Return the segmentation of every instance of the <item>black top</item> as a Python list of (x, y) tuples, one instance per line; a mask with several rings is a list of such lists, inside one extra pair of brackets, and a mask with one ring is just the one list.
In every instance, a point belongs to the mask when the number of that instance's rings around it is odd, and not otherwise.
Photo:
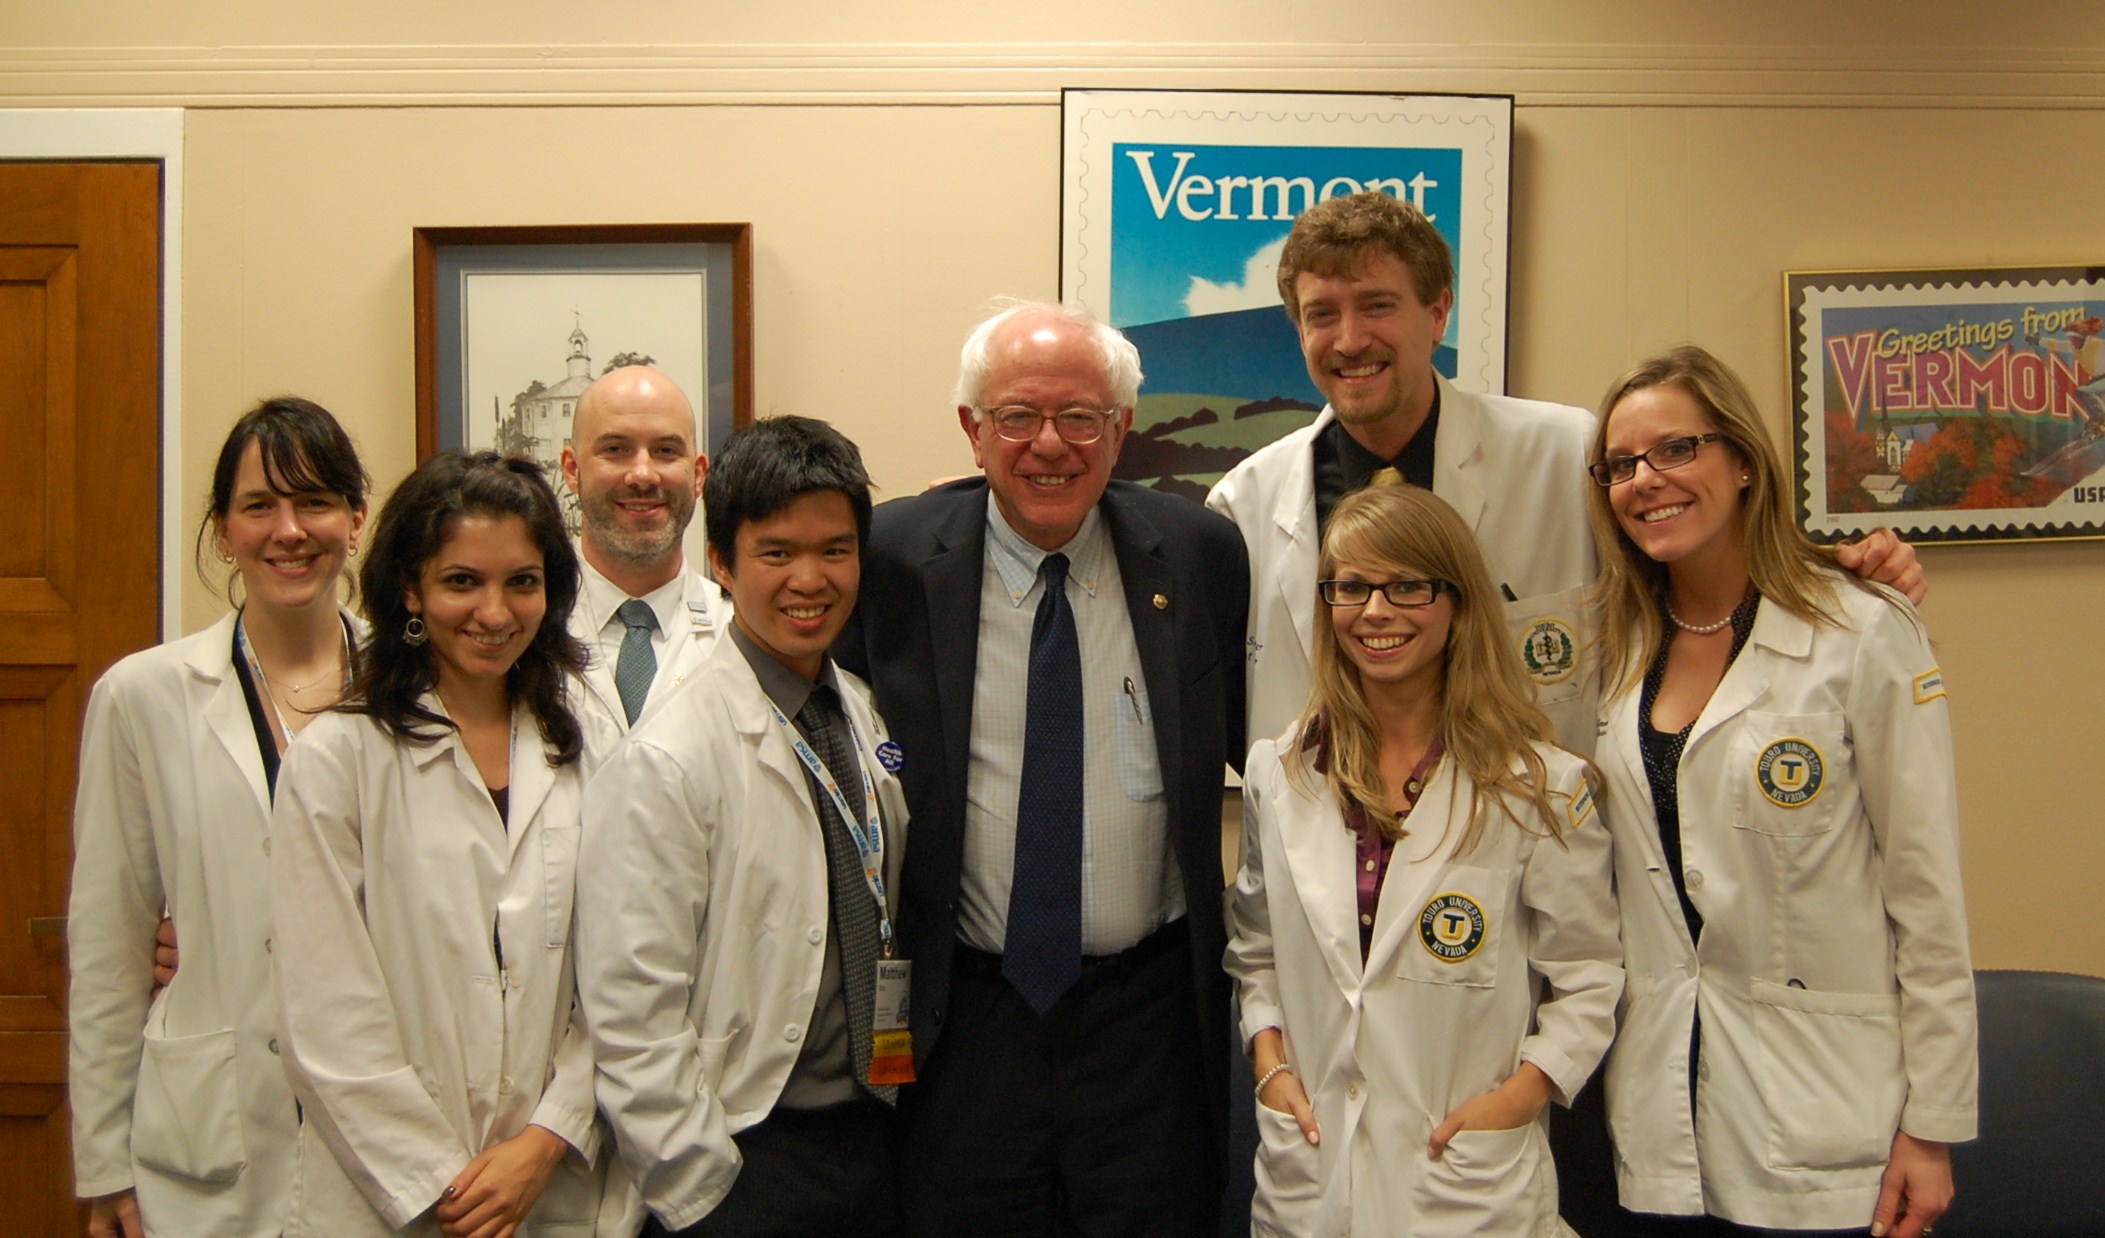
[[(276, 781), (281, 759), (268, 717), (263, 710), (260, 687), (255, 681), (248, 653), (244, 648), (242, 625), (237, 622), (231, 640), (231, 658), (255, 734), (270, 796), (274, 803)], [(354, 635), (348, 618), (338, 615), (344, 630), (347, 651), (353, 641)]]
[[(1639, 714), (1640, 745), (1668, 871), (1672, 878), (1693, 941), (1700, 940), (1703, 921), (1688, 895), (1682, 852), (1682, 841), (1678, 807), (1678, 765), (1693, 727), (1693, 722), (1672, 734), (1655, 729), (1651, 723), (1652, 709), (1662, 680), (1668, 651), (1678, 629), (1670, 616), (1663, 615), (1667, 635), (1642, 684)], [(1761, 595), (1752, 590), (1731, 616), (1734, 639), (1727, 663), (1729, 669), (1749, 638)]]
[(241, 687), (262, 763), (270, 798), (274, 804), (276, 780), (281, 759), (270, 723), (263, 708), (259, 689), (243, 645), (240, 627), (237, 623), (231, 642), (232, 662)]
[(1424, 422), (1394, 459), (1384, 460), (1365, 448), (1348, 434), (1340, 421), (1334, 419), (1316, 434), (1313, 448), (1315, 499), (1319, 535), (1326, 528), (1333, 509), (1347, 495), (1366, 486), (1379, 468), (1395, 468), (1406, 482), (1430, 490), (1433, 484), (1434, 450), (1440, 412), (1440, 392), (1436, 383), (1432, 403)]

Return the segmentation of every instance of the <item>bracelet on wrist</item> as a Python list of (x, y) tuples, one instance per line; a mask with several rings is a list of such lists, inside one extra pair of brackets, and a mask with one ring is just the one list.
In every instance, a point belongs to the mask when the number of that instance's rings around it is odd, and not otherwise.
[(1283, 1061), (1276, 1064), (1264, 1072), (1257, 1080), (1254, 1091), (1260, 1093), (1269, 1082), (1277, 1075), (1283, 1072), (1292, 1073), (1287, 1063)]

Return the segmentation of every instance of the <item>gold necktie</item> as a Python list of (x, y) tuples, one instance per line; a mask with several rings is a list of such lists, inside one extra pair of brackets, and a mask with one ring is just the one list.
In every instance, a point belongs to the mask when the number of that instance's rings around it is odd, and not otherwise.
[(1370, 478), (1369, 485), (1378, 487), (1385, 486), (1394, 486), (1403, 484), (1403, 479), (1399, 471), (1393, 467), (1385, 466), (1375, 471)]

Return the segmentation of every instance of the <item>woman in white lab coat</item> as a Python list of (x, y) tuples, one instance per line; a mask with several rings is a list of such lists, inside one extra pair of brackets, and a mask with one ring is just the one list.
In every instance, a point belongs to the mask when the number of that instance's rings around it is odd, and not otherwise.
[[(294, 396), (258, 404), (237, 422), (220, 448), (199, 540), (200, 573), (205, 542), (231, 571), (225, 585), (237, 608), (200, 633), (131, 655), (113, 666), (94, 687), (86, 716), (75, 815), (75, 862), (69, 915), (71, 1092), (76, 1189), (89, 1203), (89, 1233), (97, 1238), (137, 1238), (142, 1233), (274, 1238), (282, 1231), (293, 1178), (297, 1110), (275, 1053), (269, 995), (268, 825), (272, 790), (286, 744), (343, 691), (358, 629), (339, 604), (339, 580), (359, 541), (369, 483), (349, 438), (326, 409)], [(154, 931), (164, 913), (174, 918), (187, 954), (181, 974), (151, 1000)]]
[(275, 987), (285, 1062), (304, 1109), (300, 1173), (286, 1234), (335, 1237), (402, 1232), (480, 1238), (591, 1233), (599, 1194), (590, 1053), (574, 1011), (569, 931), (585, 742), (565, 685), (585, 656), (566, 624), (581, 578), (552, 493), (533, 461), (445, 453), (424, 463), (394, 491), (381, 514), (360, 582), (373, 630), (341, 710), (316, 722), (288, 758), (274, 816)]
[(1362, 490), (1339, 504), (1323, 539), (1319, 590), (1329, 622), (1318, 629), (1312, 696), (1295, 728), (1253, 746), (1247, 765), (1241, 867), (1231, 901), (1227, 967), (1240, 983), (1242, 1024), (1256, 1074), (1259, 1133), (1252, 1232), (1262, 1235), (1550, 1235), (1563, 1233), (1543, 1111), (1551, 1098), (1569, 1104), (1606, 1050), (1621, 984), (1608, 842), (1587, 762), (1547, 743), (1551, 725), (1532, 697), (1505, 630), (1501, 605), (1468, 528), (1444, 501), (1411, 486)]
[(1633, 1232), (1740, 1233), (1742, 1228), (1926, 1233), (1954, 1194), (1947, 1144), (1975, 1136), (1976, 1049), (1973, 992), (1959, 876), (1955, 788), (1944, 681), (1921, 623), (1905, 599), (1842, 573), (1795, 529), (1787, 478), (1744, 383), (1706, 351), (1685, 346), (1640, 366), (1610, 387), (1592, 452), (1590, 514), (1603, 559), (1603, 661), (1609, 696), (1598, 754), (1611, 796), (1629, 989), (1605, 1084), (1625, 1210), (1712, 1219), (1646, 1222), (1632, 1215)]

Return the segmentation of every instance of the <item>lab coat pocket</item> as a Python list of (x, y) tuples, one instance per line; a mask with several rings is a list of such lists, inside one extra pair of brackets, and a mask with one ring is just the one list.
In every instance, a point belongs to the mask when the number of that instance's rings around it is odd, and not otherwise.
[(165, 1037), (146, 1032), (133, 1113), (132, 1152), (140, 1163), (161, 1172), (205, 1182), (233, 1182), (246, 1164), (235, 1069), (235, 1033), (230, 1029), (189, 1036)]
[(569, 943), (572, 923), (577, 858), (582, 830), (577, 824), (555, 825), (544, 824), (541, 831), (546, 905), (546, 947), (562, 947)]
[(1163, 797), (1163, 781), (1152, 723), (1152, 715), (1146, 689), (1129, 678), (1122, 687), (1116, 707), (1116, 740), (1122, 789), (1130, 799), (1143, 802), (1157, 800)]
[(524, 1230), (538, 1236), (574, 1235), (578, 1238), (589, 1238), (594, 1233), (604, 1182), (605, 1157), (599, 1167), (589, 1166), (578, 1154), (566, 1153), (551, 1175), (542, 1194), (531, 1210)]
[(1898, 995), (1845, 993), (1803, 989), (1755, 979), (1750, 988), (1760, 1059), (1757, 1077), (1771, 1119), (1770, 1165), (1782, 1169), (1833, 1169), (1885, 1165), (1906, 1095), (1899, 1029)]
[(1553, 1179), (1547, 1171), (1546, 1143), (1535, 1122), (1506, 1130), (1466, 1130), (1455, 1133), (1440, 1159), (1426, 1157), (1414, 1191), (1413, 1238), (1461, 1238), (1468, 1235), (1538, 1236), (1557, 1233)]
[(1320, 1153), (1317, 1147), (1310, 1145), (1292, 1115), (1274, 1110), (1260, 1103), (1255, 1104), (1259, 1140), (1254, 1163), (1255, 1191), (1251, 1208), (1252, 1235), (1278, 1235), (1282, 1238), (1296, 1238), (1313, 1232), (1313, 1220), (1321, 1204)]
[(1410, 981), (1477, 988), (1494, 988), (1498, 979), (1498, 958), (1502, 937), (1508, 930), (1517, 872), (1477, 867), (1454, 867), (1435, 879), (1430, 896), (1408, 911), (1407, 936), (1399, 952), (1398, 977)]
[(1749, 710), (1731, 757), (1738, 767), (1731, 771), (1737, 802), (1734, 823), (1738, 828), (1777, 837), (1808, 837), (1830, 831), (1849, 814), (1857, 799), (1852, 754), (1842, 713), (1780, 714)]

